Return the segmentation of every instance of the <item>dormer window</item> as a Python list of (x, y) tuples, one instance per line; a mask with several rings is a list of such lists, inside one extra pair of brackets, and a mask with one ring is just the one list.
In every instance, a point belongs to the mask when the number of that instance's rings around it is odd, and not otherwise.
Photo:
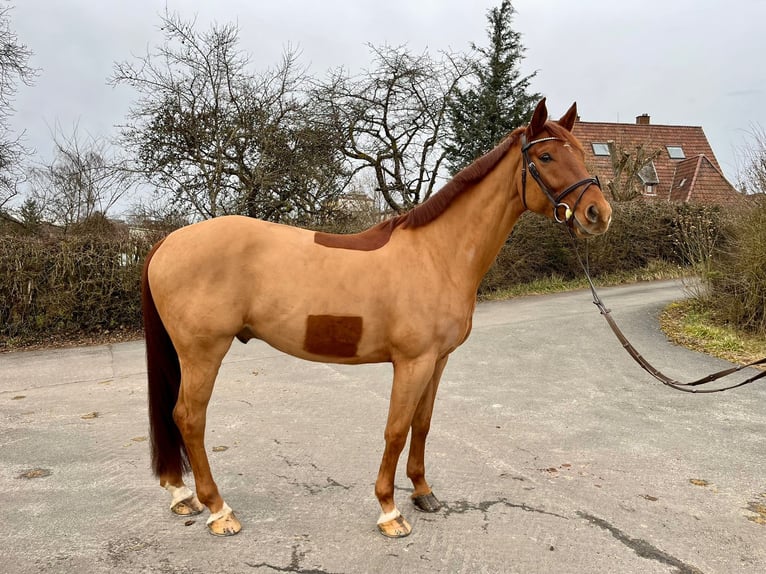
[(590, 145), (592, 145), (592, 149), (595, 156), (610, 156), (610, 149), (608, 143), (600, 142), (594, 142)]
[(650, 196), (656, 196), (656, 190), (655, 186), (659, 184), (659, 181), (654, 162), (651, 161), (645, 165), (638, 171), (637, 175), (644, 187), (643, 195)]
[(685, 159), (685, 155), (683, 150), (681, 146), (666, 146), (667, 152), (670, 159)]

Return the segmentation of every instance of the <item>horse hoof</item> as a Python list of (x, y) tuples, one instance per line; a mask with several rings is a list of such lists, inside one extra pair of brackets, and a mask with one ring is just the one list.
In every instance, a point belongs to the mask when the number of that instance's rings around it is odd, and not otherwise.
[(209, 518), (207, 524), (208, 529), (210, 533), (216, 536), (232, 536), (238, 533), (242, 528), (241, 524), (231, 509), (225, 503), (223, 509)]
[(192, 496), (184, 500), (180, 501), (171, 507), (171, 511), (177, 515), (182, 516), (190, 516), (200, 514), (205, 508), (195, 495)]
[(381, 534), (389, 538), (402, 538), (407, 536), (411, 533), (412, 529), (408, 522), (404, 518), (404, 517), (400, 515), (389, 521), (377, 525)]
[(441, 504), (432, 492), (426, 494), (417, 496), (413, 495), (412, 500), (414, 505), (417, 510), (430, 513), (436, 512), (441, 509)]

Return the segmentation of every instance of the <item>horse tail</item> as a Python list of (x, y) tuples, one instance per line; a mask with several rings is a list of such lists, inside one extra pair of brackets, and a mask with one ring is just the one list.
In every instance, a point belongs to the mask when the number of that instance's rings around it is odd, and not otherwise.
[(142, 307), (146, 348), (148, 383), (148, 405), (150, 428), (152, 469), (158, 477), (170, 475), (178, 476), (189, 470), (188, 456), (182, 436), (173, 418), (173, 411), (177, 402), (180, 384), (180, 366), (177, 352), (157, 310), (148, 280), (148, 270), (150, 261), (163, 241), (159, 241), (151, 250), (147, 256), (143, 267), (141, 283)]

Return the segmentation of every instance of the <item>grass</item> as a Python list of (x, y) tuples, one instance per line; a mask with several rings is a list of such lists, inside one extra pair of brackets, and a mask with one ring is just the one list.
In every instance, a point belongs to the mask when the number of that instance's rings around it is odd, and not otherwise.
[[(574, 279), (565, 279), (556, 275), (527, 283), (519, 284), (503, 289), (481, 294), (479, 299), (483, 301), (498, 300), (504, 300), (521, 296), (550, 294), (575, 290), (589, 287), (584, 275)], [(688, 274), (688, 270), (662, 261), (657, 261), (641, 269), (627, 272), (607, 274), (599, 276), (595, 282), (597, 287), (621, 285), (645, 281), (682, 278)]]
[(661, 328), (668, 338), (676, 344), (736, 363), (745, 364), (766, 357), (766, 337), (744, 332), (733, 327), (716, 322), (711, 311), (707, 309), (696, 299), (688, 299), (670, 304), (663, 312), (660, 318)]

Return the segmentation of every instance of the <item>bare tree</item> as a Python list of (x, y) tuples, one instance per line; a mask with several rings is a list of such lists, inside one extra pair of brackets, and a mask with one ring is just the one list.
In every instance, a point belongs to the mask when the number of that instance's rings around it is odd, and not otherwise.
[(766, 194), (766, 129), (755, 123), (748, 133), (748, 141), (740, 147), (739, 154), (740, 155), (737, 179), (739, 189), (748, 194)]
[(317, 98), (325, 104), (326, 118), (339, 126), (346, 134), (343, 153), (354, 162), (356, 170), (373, 169), (377, 188), (389, 205), (397, 214), (406, 211), (429, 197), (437, 185), (446, 153), (442, 144), (448, 124), (446, 113), (449, 100), (460, 80), (469, 73), (469, 65), (464, 58), (446, 54), (438, 61), (425, 53), (415, 57), (404, 47), (371, 47), (374, 59), (373, 68), (353, 78), (344, 70), (335, 71), (317, 92)]
[(604, 184), (614, 201), (623, 202), (630, 201), (642, 195), (645, 185), (656, 185), (657, 177), (653, 167), (653, 161), (660, 155), (662, 150), (653, 146), (649, 143), (642, 142), (630, 148), (614, 141), (608, 142), (614, 177)]
[(181, 207), (170, 198), (158, 197), (139, 199), (132, 207), (131, 211), (127, 215), (127, 223), (132, 227), (151, 231), (156, 230), (166, 234), (174, 230), (192, 223), (193, 219), (192, 214)]
[(46, 165), (36, 166), (30, 169), (30, 199), (39, 207), (41, 217), (47, 222), (62, 226), (65, 230), (75, 224), (99, 214), (105, 217), (133, 185), (133, 178), (122, 166), (122, 162), (104, 140), (90, 136), (81, 137), (76, 126), (70, 135), (66, 135), (56, 126), (53, 136), (55, 147), (54, 159)]
[(8, 125), (8, 120), (13, 112), (13, 100), (19, 81), (30, 86), (37, 71), (29, 66), (28, 61), (33, 52), (25, 45), (20, 43), (16, 35), (11, 28), (10, 18), (11, 6), (4, 1), (0, 6), (0, 209), (17, 194), (17, 187), (23, 176), (22, 160), (29, 152), (22, 144), (18, 136), (13, 135)]
[(179, 16), (166, 13), (162, 20), (165, 42), (137, 61), (116, 64), (112, 79), (113, 83), (130, 85), (141, 94), (122, 130), (122, 142), (134, 156), (133, 169), (184, 211), (190, 211), (197, 219), (236, 213), (269, 220), (303, 222), (317, 218), (342, 190), (347, 175), (336, 129), (314, 119), (312, 102), (307, 95), (308, 77), (298, 64), (298, 53), (289, 49), (279, 65), (258, 75), (250, 73), (248, 57), (238, 49), (238, 29), (234, 24), (215, 25), (205, 32), (196, 31), (194, 22), (185, 22)]

